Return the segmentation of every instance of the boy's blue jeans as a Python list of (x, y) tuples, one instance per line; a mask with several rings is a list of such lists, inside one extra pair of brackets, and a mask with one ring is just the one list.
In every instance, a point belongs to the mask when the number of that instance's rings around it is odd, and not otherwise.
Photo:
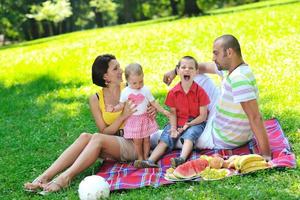
[(189, 140), (193, 142), (194, 145), (196, 141), (199, 137), (200, 137), (204, 130), (206, 123), (207, 122), (203, 122), (200, 124), (198, 124), (190, 127), (182, 133), (181, 134), (178, 138), (172, 138), (170, 134), (170, 130), (171, 126), (172, 125), (168, 124), (165, 126), (160, 138), (160, 141), (164, 142), (168, 147), (168, 151), (169, 151), (173, 150), (175, 146), (178, 139), (180, 140), (183, 145), (184, 140), (188, 139)]

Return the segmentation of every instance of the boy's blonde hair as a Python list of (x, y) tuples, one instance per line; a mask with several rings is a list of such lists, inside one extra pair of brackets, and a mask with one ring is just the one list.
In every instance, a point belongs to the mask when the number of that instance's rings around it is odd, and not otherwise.
[(143, 70), (141, 65), (137, 63), (133, 63), (129, 64), (127, 67), (126, 65), (125, 72), (125, 77), (128, 82), (128, 80), (129, 76), (133, 74), (134, 75), (143, 75)]

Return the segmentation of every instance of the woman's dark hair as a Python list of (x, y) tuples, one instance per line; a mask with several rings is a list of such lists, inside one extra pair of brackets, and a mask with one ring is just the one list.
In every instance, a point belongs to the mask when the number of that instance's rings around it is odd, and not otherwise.
[(103, 78), (104, 74), (107, 73), (107, 69), (109, 68), (109, 63), (112, 59), (113, 60), (117, 58), (113, 55), (109, 54), (104, 54), (97, 57), (96, 58), (92, 66), (92, 79), (93, 83), (97, 85), (102, 87), (106, 87), (105, 81)]

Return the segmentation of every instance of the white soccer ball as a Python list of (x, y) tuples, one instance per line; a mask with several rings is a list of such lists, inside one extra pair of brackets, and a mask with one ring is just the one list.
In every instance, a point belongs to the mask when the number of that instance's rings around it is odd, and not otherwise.
[(103, 177), (97, 175), (93, 175), (85, 178), (83, 179), (79, 185), (79, 187), (78, 191), (80, 200), (98, 200), (104, 198), (108, 198), (110, 193), (109, 185)]

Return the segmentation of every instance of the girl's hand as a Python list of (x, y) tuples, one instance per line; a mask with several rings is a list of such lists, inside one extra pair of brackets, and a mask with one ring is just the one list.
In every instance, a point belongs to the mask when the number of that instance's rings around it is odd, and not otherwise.
[(151, 105), (151, 104), (150, 102), (147, 106), (147, 112), (148, 116), (152, 117), (150, 118), (155, 118), (157, 113), (157, 111), (155, 107)]
[(123, 110), (122, 114), (125, 118), (125, 119), (132, 115), (133, 113), (137, 111), (136, 107), (138, 106), (136, 105), (131, 101), (129, 99), (127, 102), (126, 100), (125, 106)]
[(113, 112), (114, 108), (114, 106), (109, 104), (110, 105), (106, 105), (106, 111), (109, 112)]

